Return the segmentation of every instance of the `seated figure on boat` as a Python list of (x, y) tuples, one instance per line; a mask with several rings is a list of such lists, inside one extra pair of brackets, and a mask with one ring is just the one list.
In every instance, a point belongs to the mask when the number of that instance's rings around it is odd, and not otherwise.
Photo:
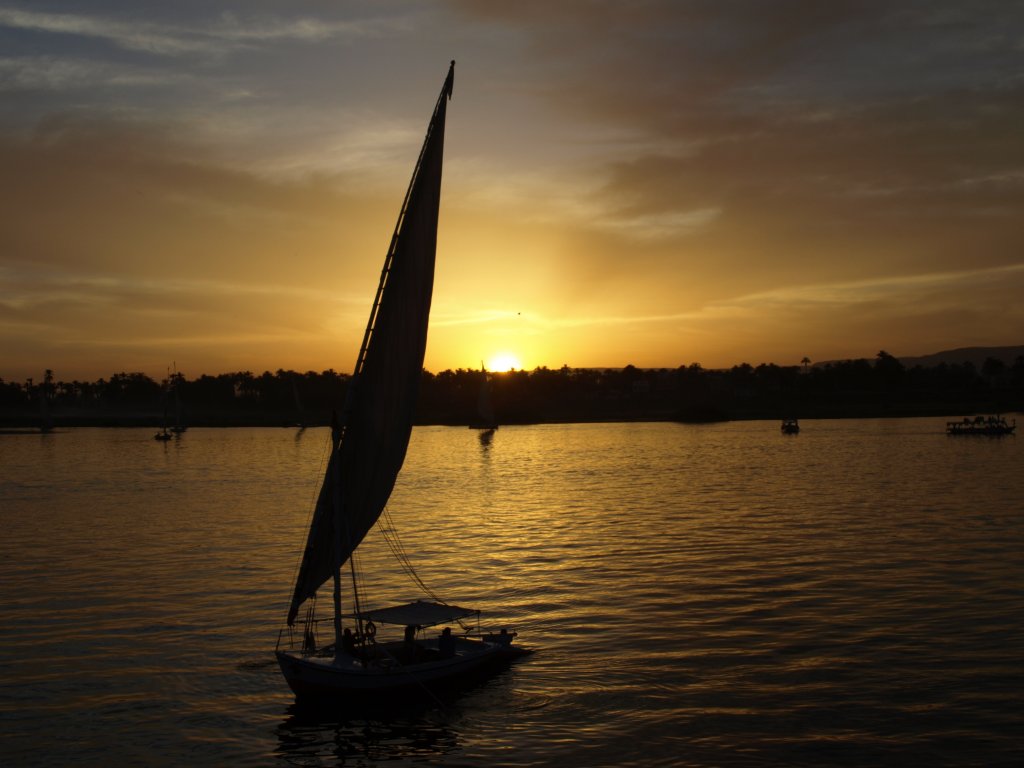
[(342, 640), (342, 648), (344, 652), (350, 655), (355, 655), (355, 640), (352, 632), (350, 628), (346, 627), (344, 630)]
[(449, 658), (455, 655), (455, 639), (452, 634), (450, 627), (445, 627), (440, 636), (438, 642), (438, 648), (442, 658)]
[(410, 624), (405, 627), (404, 634), (404, 650), (406, 659), (406, 663), (414, 663), (419, 660), (421, 656), (420, 649), (416, 643), (416, 634), (419, 629), (417, 625)]

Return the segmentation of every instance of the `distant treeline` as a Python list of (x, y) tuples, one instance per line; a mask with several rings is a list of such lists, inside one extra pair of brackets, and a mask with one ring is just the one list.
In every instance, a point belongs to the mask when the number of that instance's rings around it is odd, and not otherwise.
[[(978, 369), (972, 362), (908, 368), (883, 350), (872, 360), (863, 359), (812, 366), (806, 358), (801, 366), (739, 365), (727, 370), (708, 370), (696, 363), (672, 369), (642, 369), (629, 365), (621, 369), (548, 368), (487, 374), (490, 399), (499, 424), (551, 422), (638, 420), (708, 421), (733, 419), (943, 415), (1018, 411), (1024, 409), (1024, 356), (1010, 365), (991, 357)], [(7, 382), (0, 379), (0, 422), (8, 426), (32, 426), (45, 416), (55, 425), (158, 425), (179, 422), (191, 426), (278, 425), (321, 425), (329, 423), (332, 411), (341, 410), (350, 376), (332, 371), (300, 373), (281, 370), (256, 375), (245, 371), (190, 379), (179, 373), (160, 383), (141, 373), (121, 373), (94, 382), (60, 381), (48, 370), (41, 381)], [(485, 375), (478, 370), (423, 371), (417, 420), (421, 424), (465, 425), (478, 420), (477, 409)]]

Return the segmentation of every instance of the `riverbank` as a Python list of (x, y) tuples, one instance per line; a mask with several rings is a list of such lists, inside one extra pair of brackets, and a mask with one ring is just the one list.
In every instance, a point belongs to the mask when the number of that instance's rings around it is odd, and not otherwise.
[[(521, 413), (514, 418), (499, 420), (505, 426), (564, 423), (605, 423), (656, 422), (701, 423), (779, 419), (793, 417), (803, 420), (873, 418), (899, 418), (918, 417), (942, 419), (957, 419), (978, 414), (1001, 413), (1010, 415), (1023, 412), (1018, 408), (993, 408), (989, 402), (920, 405), (906, 404), (877, 405), (854, 403), (819, 404), (766, 409), (744, 409), (692, 408), (673, 411), (637, 408), (612, 409), (602, 414), (573, 414), (546, 412), (529, 415)], [(300, 423), (290, 413), (245, 410), (247, 411), (190, 413), (182, 426), (204, 428), (266, 427), (296, 428), (329, 426), (331, 419), (331, 412), (312, 414)], [(53, 429), (83, 427), (159, 429), (164, 426), (170, 427), (161, 413), (133, 410), (94, 410), (77, 409), (49, 414), (49, 426)], [(39, 433), (41, 424), (38, 414), (9, 412), (0, 412), (0, 434)], [(446, 414), (426, 414), (415, 422), (417, 426), (439, 426), (468, 427), (471, 420), (454, 418)]]

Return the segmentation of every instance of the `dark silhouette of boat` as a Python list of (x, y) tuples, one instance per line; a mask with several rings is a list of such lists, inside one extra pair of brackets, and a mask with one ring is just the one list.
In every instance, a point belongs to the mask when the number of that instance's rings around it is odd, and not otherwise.
[(787, 418), (782, 420), (781, 427), (781, 432), (784, 434), (797, 434), (800, 432), (800, 428), (797, 418)]
[(164, 442), (168, 441), (172, 438), (172, 434), (168, 427), (168, 390), (171, 384), (170, 374), (167, 380), (165, 380), (162, 388), (161, 399), (163, 412), (161, 426), (160, 430), (154, 435), (154, 439), (158, 441)]
[[(426, 344), (435, 262), (446, 105), (451, 96), (454, 71), (453, 61), (429, 124), (428, 130), (391, 242), (340, 420), (332, 424), (330, 457), (312, 518), (287, 617), (275, 653), (288, 685), (300, 699), (351, 700), (377, 694), (399, 702), (392, 694), (400, 689), (414, 692), (483, 670), (526, 652), (513, 645), (514, 631), (490, 633), (479, 628), (479, 611), (447, 604), (428, 591), (415, 574), (385, 509), (408, 448)], [(389, 523), (378, 527), (404, 569), (432, 599), (368, 610), (353, 554), (381, 515)], [(333, 616), (325, 622), (333, 629), (334, 643), (321, 645), (317, 639), (316, 592), (333, 579)], [(352, 568), (352, 610), (342, 613), (342, 568), (347, 562)], [(302, 607), (305, 618), (296, 622)]]
[(483, 363), (481, 363), (481, 383), (478, 395), (477, 412), (477, 419), (469, 425), (469, 429), (477, 429), (492, 432), (499, 427), (491, 401), (491, 389), (490, 378)]
[(988, 416), (965, 417), (960, 421), (951, 421), (946, 423), (946, 431), (948, 435), (976, 435), (999, 436), (1015, 434), (1015, 421), (1009, 422), (1000, 415), (990, 415)]

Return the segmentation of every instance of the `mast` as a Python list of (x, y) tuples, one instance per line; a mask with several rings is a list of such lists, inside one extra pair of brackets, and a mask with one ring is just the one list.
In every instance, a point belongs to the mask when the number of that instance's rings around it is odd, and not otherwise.
[(328, 579), (333, 577), (336, 648), (341, 648), (340, 569), (381, 514), (405, 459), (425, 350), (433, 281), (447, 99), (451, 98), (454, 73), (453, 60), (432, 114), (425, 138), (395, 226), (337, 429), (332, 429), (332, 450), (314, 514), (288, 615), (288, 625), (292, 625), (300, 605)]

